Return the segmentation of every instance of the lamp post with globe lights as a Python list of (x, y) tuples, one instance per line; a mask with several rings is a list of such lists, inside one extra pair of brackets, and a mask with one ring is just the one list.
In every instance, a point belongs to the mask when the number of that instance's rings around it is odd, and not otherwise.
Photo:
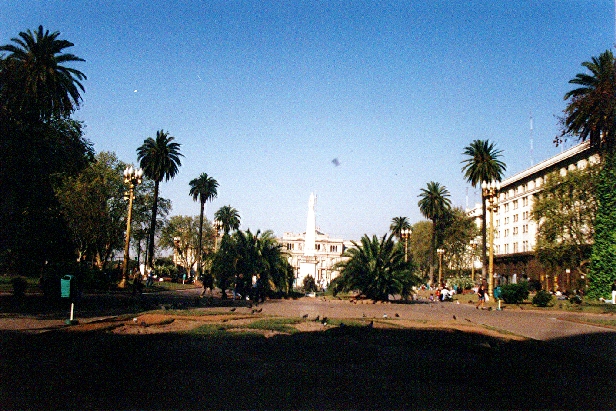
[(488, 281), (488, 294), (493, 298), (494, 282), (494, 261), (493, 263), (494, 255), (494, 213), (497, 211), (498, 195), (500, 188), (500, 182), (493, 180), (489, 182), (483, 181), (481, 186), (484, 198), (488, 201), (487, 209), (490, 213), (489, 238), (489, 252)]
[(442, 258), (445, 251), (444, 249), (438, 248), (437, 251), (439, 258), (439, 277), (437, 286), (441, 287), (440, 286), (442, 283)]
[(411, 233), (412, 235), (412, 230), (409, 228), (405, 228), (401, 230), (401, 236), (405, 241), (405, 262), (408, 262), (408, 243)]
[(126, 287), (128, 276), (128, 270), (129, 252), (131, 229), (132, 215), (132, 211), (134, 195), (134, 190), (136, 185), (141, 184), (142, 181), (143, 171), (140, 167), (136, 169), (131, 166), (127, 166), (123, 173), (124, 177), (124, 183), (128, 185), (129, 189), (127, 195), (129, 203), (128, 205), (127, 222), (126, 234), (124, 252), (124, 257), (122, 267), (122, 278), (119, 287), (124, 288)]

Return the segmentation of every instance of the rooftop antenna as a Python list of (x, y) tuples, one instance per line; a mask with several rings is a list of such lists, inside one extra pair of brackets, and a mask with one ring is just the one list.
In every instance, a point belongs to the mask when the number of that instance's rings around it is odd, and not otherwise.
[(534, 165), (533, 150), (534, 150), (533, 145), (533, 119), (532, 110), (530, 113), (530, 165), (531, 167)]

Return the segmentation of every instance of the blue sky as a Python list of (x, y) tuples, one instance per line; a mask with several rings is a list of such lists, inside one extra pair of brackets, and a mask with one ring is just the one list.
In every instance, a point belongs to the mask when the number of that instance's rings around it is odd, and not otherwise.
[[(464, 181), (461, 171), (462, 151), (473, 139), (490, 139), (502, 150), (508, 177), (561, 151), (553, 145), (570, 79), (583, 70), (581, 63), (614, 46), (614, 4), (608, 0), (500, 1), (160, 1), (0, 0), (0, 44), (7, 44), (21, 31), (43, 25), (76, 45), (69, 51), (87, 60), (73, 66), (88, 75), (82, 108), (74, 116), (86, 123), (86, 137), (94, 143), (96, 151), (114, 151), (122, 161), (136, 163), (136, 148), (162, 128), (176, 138), (184, 155), (178, 176), (161, 186), (161, 195), (173, 201), (173, 214), (198, 215), (199, 206), (188, 194), (190, 181), (204, 171), (219, 182), (218, 198), (207, 205), (207, 217), (211, 219), (216, 209), (229, 204), (240, 211), (243, 229), (304, 232), (309, 194), (317, 193), (317, 227), (333, 236), (357, 240), (364, 234), (385, 234), (394, 216), (408, 216), (412, 223), (422, 219), (417, 206), (419, 191), (431, 180), (448, 187), (454, 205), (464, 207), (479, 200), (479, 192)], [(534, 148), (531, 156), (529, 118), (534, 117)]]

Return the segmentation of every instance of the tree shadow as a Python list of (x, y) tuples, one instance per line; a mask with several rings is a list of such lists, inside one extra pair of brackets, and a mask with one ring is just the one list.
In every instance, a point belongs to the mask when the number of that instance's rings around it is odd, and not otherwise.
[[(389, 329), (343, 326), (320, 331), (270, 337), (229, 332), (132, 335), (118, 335), (108, 331), (77, 332), (69, 328), (37, 334), (0, 331), (0, 352), (4, 353), (0, 367), (0, 403), (4, 409), (354, 409), (613, 409), (616, 405), (612, 393), (616, 391), (614, 372), (615, 360), (583, 355), (567, 347), (582, 343), (584, 338), (562, 339), (548, 343), (533, 340), (513, 341), (454, 330)], [(613, 333), (592, 335), (594, 344), (613, 343)]]

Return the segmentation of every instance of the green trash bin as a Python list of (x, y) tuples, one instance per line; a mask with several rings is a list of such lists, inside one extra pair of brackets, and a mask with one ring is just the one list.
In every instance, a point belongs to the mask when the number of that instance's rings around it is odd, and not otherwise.
[(64, 298), (69, 298), (73, 297), (73, 292), (74, 284), (73, 286), (74, 280), (74, 276), (72, 275), (66, 275), (61, 278), (61, 297)]

